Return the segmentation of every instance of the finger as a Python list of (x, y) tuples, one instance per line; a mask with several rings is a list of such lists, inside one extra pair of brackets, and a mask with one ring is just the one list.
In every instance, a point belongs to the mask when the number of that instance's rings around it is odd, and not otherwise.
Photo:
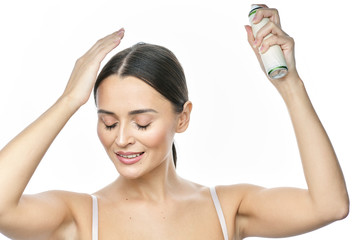
[(89, 55), (90, 58), (96, 58), (96, 59), (101, 61), (108, 53), (120, 44), (122, 38), (124, 37), (125, 31), (122, 27), (121, 29), (111, 34), (110, 34), (103, 38), (97, 41), (93, 46), (87, 53), (86, 55)]
[(245, 29), (247, 33), (247, 38), (250, 45), (253, 46), (255, 40), (253, 34), (251, 26), (247, 25), (245, 25)]
[(113, 33), (108, 35), (101, 39), (97, 41), (91, 49), (92, 50), (100, 50), (104, 49), (105, 50), (113, 47), (118, 45), (123, 37), (124, 37), (125, 30), (122, 28), (121, 29)]
[[(281, 25), (280, 20), (279, 14), (277, 9), (264, 7), (257, 10), (255, 15), (253, 19), (253, 23), (256, 24), (260, 22), (263, 18), (269, 18), (270, 20), (271, 21), (277, 24), (277, 25)], [(260, 6), (262, 6), (261, 4)]]
[(292, 38), (288, 36), (283, 36), (271, 35), (271, 36), (267, 38), (263, 41), (261, 46), (259, 50), (260, 53), (263, 54), (272, 46), (274, 45), (278, 45), (281, 46), (282, 49), (286, 49), (293, 48), (294, 42)]
[(245, 29), (246, 29), (248, 42), (252, 48), (256, 55), (258, 55), (258, 51), (256, 46), (255, 45), (255, 38), (254, 38), (251, 26), (247, 25), (246, 24)]
[(262, 61), (261, 62), (261, 57), (260, 55), (257, 47), (254, 47), (254, 39), (255, 41), (253, 34), (251, 26), (247, 25), (245, 27), (247, 33), (247, 37), (248, 41), (254, 52), (262, 68), (263, 68)]
[(112, 34), (108, 37), (105, 38), (103, 42), (100, 42), (100, 44), (97, 49), (98, 51), (98, 55), (101, 59), (101, 62), (103, 59), (108, 53), (119, 45), (121, 41), (124, 36), (125, 32), (125, 31), (123, 28), (118, 31)]
[(281, 36), (288, 36), (278, 25), (270, 21), (262, 27), (257, 33), (254, 43), (254, 47), (259, 47), (266, 38), (271, 34)]
[(98, 40), (94, 45), (95, 48), (99, 43), (101, 43), (107, 41), (110, 39), (111, 39), (115, 42), (121, 39), (122, 38), (125, 31), (124, 28), (121, 28), (121, 29), (110, 34)]

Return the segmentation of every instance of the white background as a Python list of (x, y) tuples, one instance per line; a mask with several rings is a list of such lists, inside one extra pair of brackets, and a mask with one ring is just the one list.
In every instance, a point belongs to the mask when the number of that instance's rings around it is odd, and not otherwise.
[[(247, 16), (252, 1), (123, 1), (119, 0), (85, 1), (1, 1), (0, 6), (0, 80), (0, 148), (55, 102), (64, 89), (75, 61), (98, 39), (122, 27), (126, 28), (126, 35), (121, 44), (107, 59), (118, 51), (141, 41), (165, 46), (175, 53), (185, 69), (191, 99), (194, 105), (191, 124), (187, 132), (176, 136), (178, 155), (178, 173), (184, 177), (207, 186), (240, 183), (251, 183), (269, 187), (285, 186), (306, 187), (294, 136), (286, 108), (277, 92), (264, 76), (247, 42), (244, 27), (248, 22)], [(360, 116), (359, 111), (360, 96), (358, 18), (359, 5), (357, 1), (288, 1), (265, 1), (268, 6), (279, 8), (283, 29), (295, 39), (297, 65), (313, 103), (333, 143), (345, 175), (351, 200), (351, 210), (348, 218), (319, 230), (291, 239), (358, 239), (360, 222), (359, 151)], [(89, 103), (76, 113), (52, 145), (26, 189), (26, 193), (34, 193), (54, 189), (91, 193), (111, 182), (117, 176), (117, 172), (109, 160), (96, 135), (96, 109), (92, 98)], [(0, 239), (6, 239), (0, 233)]]

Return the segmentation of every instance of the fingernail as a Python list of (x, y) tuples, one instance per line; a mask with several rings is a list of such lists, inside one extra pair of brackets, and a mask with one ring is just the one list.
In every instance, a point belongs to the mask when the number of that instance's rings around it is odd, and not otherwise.
[(118, 34), (121, 34), (125, 31), (124, 28), (121, 28), (118, 32)]
[(252, 20), (252, 24), (253, 23), (257, 20), (257, 15), (256, 13)]
[(259, 49), (260, 54), (261, 53), (265, 53), (263, 52), (264, 48), (262, 44)]
[(258, 41), (259, 40), (255, 40), (253, 44), (253, 47), (256, 48)]

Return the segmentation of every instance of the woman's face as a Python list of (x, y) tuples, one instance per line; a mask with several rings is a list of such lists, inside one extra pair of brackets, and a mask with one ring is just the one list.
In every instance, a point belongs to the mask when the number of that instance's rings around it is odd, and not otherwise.
[(138, 178), (151, 171), (166, 161), (172, 161), (172, 145), (177, 126), (178, 116), (173, 110), (172, 104), (153, 88), (138, 78), (129, 76), (120, 79), (117, 75), (113, 75), (103, 80), (97, 91), (98, 117), (98, 135), (107, 153), (114, 164), (118, 172), (123, 176), (132, 179)]

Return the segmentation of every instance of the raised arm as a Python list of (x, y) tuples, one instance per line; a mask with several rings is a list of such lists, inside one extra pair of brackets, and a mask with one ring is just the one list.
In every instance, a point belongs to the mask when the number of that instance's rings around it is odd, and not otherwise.
[[(276, 80), (270, 80), (279, 92), (287, 107), (291, 118), (297, 141), (308, 189), (283, 188), (267, 189), (255, 186), (248, 186), (234, 187), (241, 193), (239, 198), (237, 214), (239, 221), (239, 230), (242, 236), (285, 237), (307, 232), (325, 225), (333, 221), (341, 219), (348, 215), (349, 203), (345, 182), (337, 157), (330, 141), (312, 105), (303, 83), (296, 70), (294, 54), (294, 40), (281, 30), (279, 16), (276, 9), (270, 9), (265, 6), (257, 11), (254, 22), (258, 22), (264, 17), (270, 18), (270, 22), (263, 27), (258, 33), (256, 39), (253, 38), (251, 27), (246, 25), (249, 43), (253, 48), (256, 55), (260, 60), (258, 49), (262, 52), (266, 52), (269, 47), (276, 44), (280, 46), (285, 56), (289, 71), (286, 77)], [(271, 37), (264, 39), (269, 33), (273, 33)]]
[(23, 192), (34, 172), (50, 145), (67, 122), (76, 111), (89, 99), (101, 62), (107, 54), (119, 44), (124, 34), (124, 30), (122, 29), (112, 34), (107, 36), (100, 40), (85, 54), (77, 60), (69, 81), (64, 92), (55, 104), (24, 130), (3, 148), (0, 153), (0, 232), (14, 239), (49, 239), (52, 234), (66, 221), (71, 221), (72, 214), (66, 202), (59, 192), (48, 192), (31, 196), (24, 196)]

